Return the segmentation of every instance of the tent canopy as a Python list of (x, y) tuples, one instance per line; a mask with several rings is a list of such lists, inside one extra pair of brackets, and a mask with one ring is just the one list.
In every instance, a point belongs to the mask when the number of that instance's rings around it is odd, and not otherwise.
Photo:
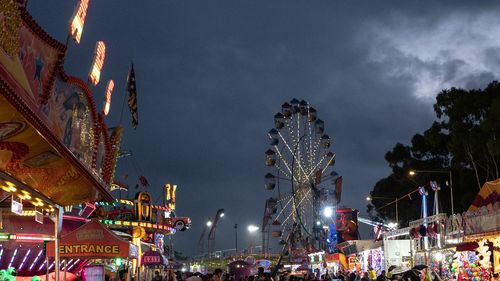
[(497, 204), (498, 207), (500, 207), (500, 179), (498, 179), (493, 181), (487, 182), (482, 187), (469, 208), (468, 211), (474, 211), (484, 206)]
[[(97, 220), (93, 218), (93, 220), (62, 237), (59, 244), (59, 253), (61, 257), (82, 258), (88, 259), (105, 258), (125, 258), (130, 257), (131, 249), (130, 243), (121, 239), (115, 234)], [(52, 241), (47, 244), (47, 256), (52, 258), (55, 254), (55, 242)]]

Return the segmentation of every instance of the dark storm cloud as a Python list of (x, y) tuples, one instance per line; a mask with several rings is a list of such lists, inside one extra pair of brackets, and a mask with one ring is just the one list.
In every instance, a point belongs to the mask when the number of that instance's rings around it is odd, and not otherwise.
[[(295, 97), (309, 101), (318, 111), (319, 117), (325, 121), (327, 133), (333, 138), (337, 161), (336, 170), (344, 176), (343, 205), (355, 207), (365, 214), (364, 198), (377, 180), (389, 174), (383, 155), (398, 142), (408, 143), (412, 135), (430, 126), (434, 116), (431, 105), (437, 92), (449, 86), (481, 87), (498, 75), (500, 41), (493, 36), (499, 33), (500, 22), (492, 12), (499, 8), (494, 1), (481, 3), (449, 1), (410, 2), (390, 1), (373, 3), (336, 1), (152, 1), (91, 1), (81, 46), (70, 45), (65, 65), (68, 72), (85, 78), (96, 40), (102, 39), (107, 42), (108, 55), (103, 71), (103, 80), (114, 78), (117, 85), (108, 125), (113, 126), (119, 122), (125, 79), (130, 60), (134, 60), (138, 88), (139, 126), (137, 132), (130, 129), (127, 108), (124, 120), (127, 125), (122, 146), (134, 152), (138, 168), (136, 173), (132, 159), (121, 159), (117, 176), (144, 174), (157, 189), (167, 181), (179, 184), (178, 215), (191, 215), (194, 225), (188, 232), (175, 235), (175, 247), (188, 254), (193, 254), (205, 220), (222, 207), (227, 215), (218, 228), (217, 248), (234, 248), (233, 223), (240, 224), (240, 247), (248, 245), (249, 238), (244, 227), (250, 223), (261, 224), (265, 199), (272, 195), (263, 189), (264, 152), (267, 148), (266, 132), (273, 126), (273, 116), (283, 102)], [(67, 21), (72, 13), (74, 1), (30, 1), (29, 8), (36, 20), (59, 40), (64, 41)], [(95, 89), (97, 101), (102, 100), (103, 85)]]

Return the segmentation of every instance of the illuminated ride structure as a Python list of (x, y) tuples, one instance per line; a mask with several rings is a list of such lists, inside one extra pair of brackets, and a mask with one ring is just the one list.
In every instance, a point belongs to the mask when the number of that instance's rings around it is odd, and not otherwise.
[(274, 196), (266, 200), (262, 226), (263, 238), (263, 250), (265, 254), (269, 247), (269, 235), (279, 238), (284, 253), (288, 253), (291, 262), (300, 262), (307, 259), (307, 254), (321, 250), (332, 252), (336, 246), (337, 234), (336, 225), (334, 221), (336, 205), (340, 202), (342, 179), (332, 168), (335, 162), (335, 154), (330, 149), (332, 141), (329, 136), (325, 133), (323, 121), (317, 118), (317, 112), (307, 101), (294, 99), (283, 104), (280, 111), (274, 117), (274, 127), (268, 133), (270, 147), (265, 154), (265, 163), (272, 171), (265, 175), (265, 186), (267, 190), (273, 191)]
[[(18, 267), (18, 275), (34, 275), (46, 271), (42, 263), (45, 259), (42, 242), (62, 236), (85, 222), (62, 214), (65, 206), (79, 205), (85, 202), (109, 201), (113, 199), (110, 192), (121, 135), (121, 128), (107, 128), (103, 115), (97, 109), (93, 94), (87, 82), (67, 74), (62, 67), (66, 52), (66, 46), (48, 35), (32, 18), (21, 1), (0, 0), (2, 8), (0, 46), (0, 199), (2, 210), (0, 222), (0, 269), (5, 269), (9, 266)], [(59, 268), (59, 255), (49, 260), (51, 272)], [(71, 272), (83, 263), (74, 259), (68, 267)]]

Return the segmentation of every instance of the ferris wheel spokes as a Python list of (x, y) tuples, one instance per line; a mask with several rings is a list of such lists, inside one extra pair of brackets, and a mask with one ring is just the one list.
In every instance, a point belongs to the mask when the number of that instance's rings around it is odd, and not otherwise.
[[(292, 156), (292, 159), (295, 158), (294, 152), (291, 148), (288, 143), (280, 132), (278, 132), (278, 134), (285, 145), (288, 149)], [(300, 163), (300, 161), (295, 161), (296, 164), (297, 162), (299, 167), (301, 171), (301, 172), (305, 174), (305, 172)]]

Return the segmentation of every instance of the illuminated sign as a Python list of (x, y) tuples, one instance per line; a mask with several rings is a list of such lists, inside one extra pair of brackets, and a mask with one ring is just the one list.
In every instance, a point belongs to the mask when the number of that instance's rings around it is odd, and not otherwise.
[(136, 216), (138, 221), (151, 221), (152, 215), (151, 197), (149, 193), (145, 192), (140, 192), (136, 194)]
[(175, 185), (167, 183), (165, 186), (166, 190), (166, 201), (168, 205), (168, 206), (171, 210), (175, 210), (176, 204), (176, 193), (177, 185)]
[(82, 34), (85, 20), (87, 12), (89, 1), (90, 0), (80, 0), (75, 10), (69, 27), (70, 31), (70, 36), (74, 39), (76, 43), (80, 44), (80, 39)]
[(62, 254), (116, 254), (116, 255), (120, 253), (119, 245), (106, 245), (84, 244), (73, 244), (71, 245), (63, 245), (59, 246), (59, 253)]
[(22, 215), (23, 213), (23, 207), (22, 203), (15, 200), (13, 196), (12, 198), (11, 205), (11, 212), (12, 212), (18, 215)]
[(105, 43), (102, 41), (98, 41), (96, 44), (93, 62), (89, 74), (88, 78), (89, 82), (95, 86), (99, 83), (100, 75), (104, 62), (106, 50)]
[(114, 86), (114, 81), (112, 80), (110, 80), (107, 85), (106, 89), (104, 105), (103, 112), (106, 117), (108, 115), (111, 103), (112, 94)]

